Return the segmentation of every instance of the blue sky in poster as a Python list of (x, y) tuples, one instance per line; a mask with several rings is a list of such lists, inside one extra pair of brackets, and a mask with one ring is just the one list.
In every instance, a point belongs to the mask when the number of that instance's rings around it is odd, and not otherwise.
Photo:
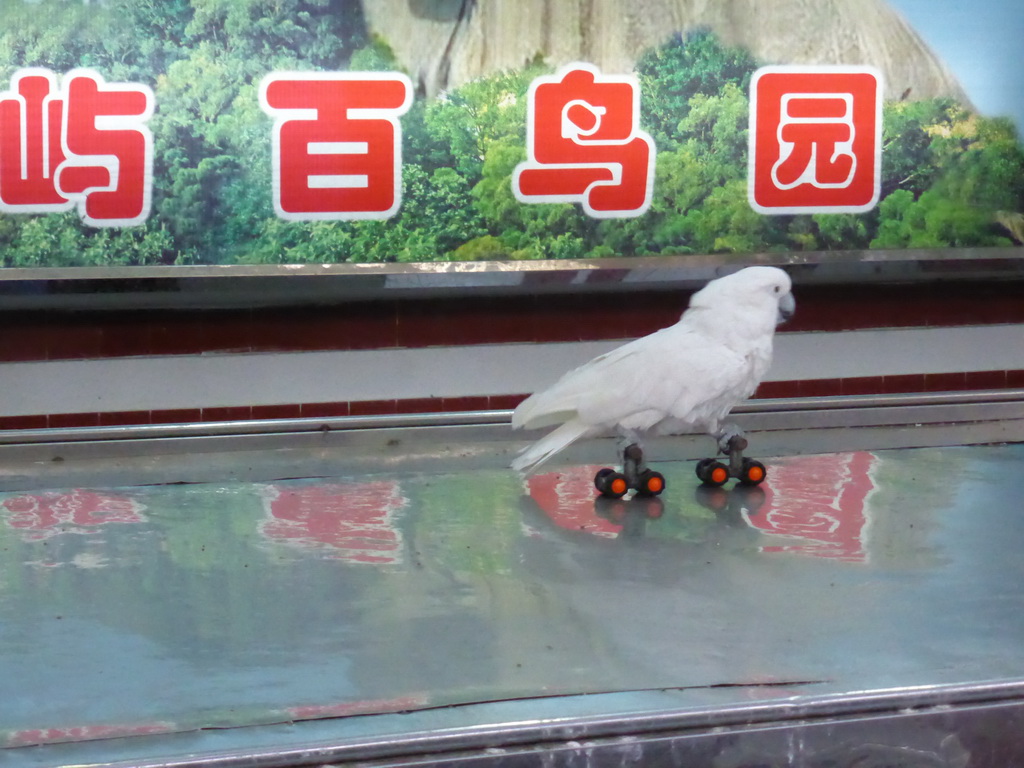
[(904, 16), (957, 77), (980, 112), (988, 116), (1007, 115), (1014, 119), (1019, 134), (1024, 134), (1024, 3), (1017, 0), (890, 0), (890, 4)]

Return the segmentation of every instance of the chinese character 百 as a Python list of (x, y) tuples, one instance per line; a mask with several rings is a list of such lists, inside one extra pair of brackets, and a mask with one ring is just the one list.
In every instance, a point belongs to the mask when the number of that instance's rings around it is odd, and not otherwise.
[(650, 206), (654, 181), (655, 147), (652, 138), (639, 129), (639, 84), (633, 76), (603, 76), (591, 65), (578, 63), (566, 66), (555, 75), (538, 78), (530, 85), (527, 108), (527, 161), (516, 167), (513, 178), (513, 193), (523, 203), (578, 202), (589, 216), (600, 218), (634, 217), (643, 214)]
[(152, 183), (153, 136), (144, 123), (153, 114), (153, 91), (141, 84), (107, 84), (98, 73), (80, 68), (65, 75), (58, 91), (56, 75), (48, 70), (28, 67), (13, 74), (10, 91), (0, 94), (0, 211), (10, 213), (44, 213), (65, 211), (77, 206), (84, 223), (94, 226), (131, 226), (143, 223), (149, 215)]
[(880, 187), (881, 125), (881, 76), (869, 67), (832, 67), (772, 66), (757, 70), (751, 83), (749, 190), (750, 205), (759, 212), (769, 214), (864, 212), (877, 204)]
[(260, 90), (260, 103), (265, 112), (275, 118), (272, 153), (274, 206), (279, 217), (295, 221), (338, 219), (387, 219), (396, 213), (401, 203), (401, 129), (397, 118), (408, 110), (412, 99), (412, 83), (406, 75), (394, 72), (273, 73), (264, 78)]

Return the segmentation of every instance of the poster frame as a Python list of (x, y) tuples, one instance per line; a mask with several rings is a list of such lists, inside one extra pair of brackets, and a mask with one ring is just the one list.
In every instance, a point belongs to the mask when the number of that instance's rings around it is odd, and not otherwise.
[(598, 260), (576, 260), (315, 264), (4, 268), (0, 273), (0, 310), (96, 310), (185, 308), (196, 309), (270, 306), (302, 306), (386, 300), (448, 298), (452, 300), (489, 295), (512, 296), (617, 293), (692, 289), (713, 278), (753, 264), (774, 265), (788, 270), (798, 285), (1024, 280), (1024, 254), (1016, 247), (957, 248), (719, 254), (607, 258)]

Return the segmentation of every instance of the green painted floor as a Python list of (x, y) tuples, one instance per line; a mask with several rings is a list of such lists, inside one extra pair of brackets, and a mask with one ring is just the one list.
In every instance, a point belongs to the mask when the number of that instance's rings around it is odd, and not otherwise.
[(609, 502), (596, 498), (591, 481), (597, 465), (567, 465), (524, 481), (508, 469), (476, 467), (435, 471), (383, 467), (367, 474), (283, 480), (54, 488), (0, 493), (0, 748), (0, 760), (45, 760), (46, 753), (22, 748), (46, 744), (103, 744), (102, 740), (323, 721), (362, 714), (412, 712), (460, 704), (671, 689), (691, 692), (726, 685), (769, 693), (837, 692), (1016, 678), (1024, 671), (1024, 494), (1020, 482), (1024, 444), (850, 452), (771, 459), (769, 479), (759, 489), (699, 489), (690, 460), (660, 464), (670, 487), (660, 499)]

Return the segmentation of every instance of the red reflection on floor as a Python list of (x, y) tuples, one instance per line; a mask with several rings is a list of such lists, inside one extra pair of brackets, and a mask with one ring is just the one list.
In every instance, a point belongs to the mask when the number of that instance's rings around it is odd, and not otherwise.
[(407, 505), (409, 501), (401, 494), (399, 484), (389, 480), (361, 483), (313, 485), (304, 487), (271, 486), (266, 489), (265, 504), (267, 518), (260, 526), (261, 534), (271, 540), (284, 541), (304, 548), (325, 550), (336, 558), (355, 563), (390, 564), (399, 562), (402, 556), (401, 534), (396, 524), (396, 513)]
[(134, 725), (95, 725), (21, 730), (10, 733), (6, 740), (0, 739), (0, 746), (8, 748), (81, 741), (161, 734), (176, 731), (174, 724), (168, 723), (153, 723)]
[(47, 492), (21, 495), (9, 497), (0, 502), (6, 522), (12, 528), (24, 531), (25, 540), (42, 540), (60, 533), (90, 533), (98, 526), (114, 523), (129, 524), (145, 522), (144, 505), (132, 499), (85, 490), (76, 490), (64, 492)]
[(869, 521), (867, 499), (876, 486), (871, 474), (879, 459), (868, 451), (803, 457), (770, 466), (768, 479), (763, 486), (766, 494), (763, 506), (747, 518), (750, 525), (766, 533), (782, 535), (797, 540), (792, 543), (763, 546), (764, 552), (795, 552), (820, 557), (862, 562), (868, 560), (865, 537)]
[(594, 484), (594, 477), (601, 465), (588, 465), (568, 468), (564, 471), (547, 473), (530, 477), (527, 482), (529, 494), (545, 514), (556, 525), (567, 530), (582, 531), (601, 536), (616, 537), (622, 529), (621, 523), (601, 517), (595, 505), (597, 494)]
[(298, 721), (383, 713), (405, 712), (423, 708), (429, 705), (429, 698), (424, 695), (410, 695), (399, 698), (363, 701), (345, 702), (321, 705), (310, 705), (290, 707), (285, 710), (291, 718)]

